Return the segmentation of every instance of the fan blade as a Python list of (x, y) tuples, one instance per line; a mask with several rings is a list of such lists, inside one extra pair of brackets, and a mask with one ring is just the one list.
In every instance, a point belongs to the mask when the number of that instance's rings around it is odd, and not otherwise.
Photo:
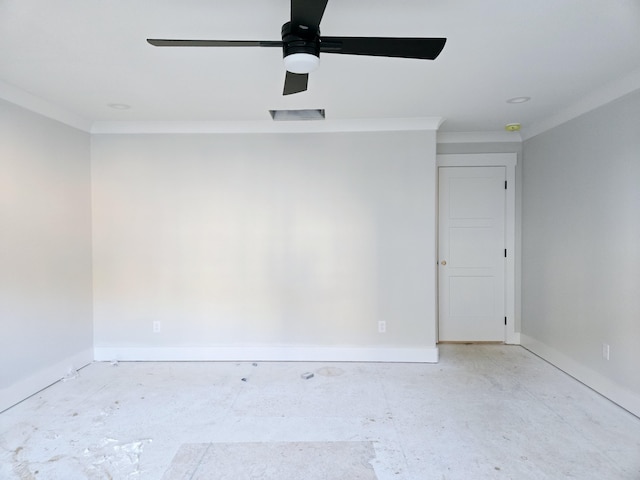
[(331, 53), (374, 56), (395, 57), (422, 59), (428, 59), (433, 60), (440, 54), (446, 42), (446, 38), (395, 38), (373, 37), (321, 37), (320, 51), (326, 53)]
[(153, 39), (147, 39), (148, 43), (154, 46), (163, 47), (282, 47), (283, 43), (282, 41), (255, 41), (233, 40), (189, 40)]
[(291, 23), (294, 25), (298, 25), (305, 26), (314, 31), (319, 31), (319, 25), (323, 16), (328, 0), (291, 0)]
[(288, 95), (302, 92), (307, 90), (308, 78), (308, 74), (298, 74), (287, 71), (286, 74), (283, 95)]

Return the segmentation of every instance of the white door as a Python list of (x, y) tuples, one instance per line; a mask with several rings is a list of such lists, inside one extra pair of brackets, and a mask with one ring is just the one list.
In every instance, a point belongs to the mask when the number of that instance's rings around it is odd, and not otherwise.
[(439, 336), (439, 341), (505, 341), (505, 335), (505, 175), (505, 167), (439, 167), (439, 176)]

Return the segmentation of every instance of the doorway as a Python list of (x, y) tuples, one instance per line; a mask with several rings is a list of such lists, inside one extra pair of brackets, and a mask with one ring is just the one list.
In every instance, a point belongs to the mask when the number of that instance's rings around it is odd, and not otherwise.
[(438, 184), (439, 215), (438, 220), (438, 342), (495, 342), (518, 343), (514, 328), (513, 221), (514, 192), (509, 192), (509, 177), (513, 176), (515, 157), (512, 166), (502, 154), (487, 155), (439, 155)]

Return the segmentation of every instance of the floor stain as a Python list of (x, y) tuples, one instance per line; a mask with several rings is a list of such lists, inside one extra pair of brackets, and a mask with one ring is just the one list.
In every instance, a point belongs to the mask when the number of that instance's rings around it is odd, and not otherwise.
[(344, 370), (340, 368), (336, 367), (322, 367), (315, 372), (319, 375), (331, 377), (340, 376), (344, 374)]
[(35, 480), (35, 476), (31, 472), (29, 466), (29, 462), (20, 459), (19, 457), (21, 453), (25, 448), (21, 446), (16, 448), (13, 452), (13, 456), (12, 460), (13, 466), (13, 470), (20, 480)]

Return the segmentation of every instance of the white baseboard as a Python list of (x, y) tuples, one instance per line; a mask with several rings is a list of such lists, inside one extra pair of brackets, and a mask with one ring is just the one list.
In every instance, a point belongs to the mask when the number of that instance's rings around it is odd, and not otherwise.
[(5, 410), (54, 383), (60, 380), (71, 370), (76, 370), (85, 366), (93, 361), (93, 351), (90, 349), (81, 352), (45, 368), (7, 387), (0, 389), (0, 412)]
[(594, 390), (640, 418), (640, 397), (604, 376), (592, 370), (553, 348), (535, 339), (524, 334), (521, 334), (521, 345), (528, 350), (534, 353)]
[(508, 337), (505, 343), (511, 345), (520, 345), (521, 343), (521, 333), (519, 332), (515, 332), (510, 335), (508, 335)]
[(396, 362), (419, 363), (437, 363), (439, 359), (438, 347), (402, 348), (366, 347), (292, 346), (203, 346), (165, 347), (122, 347), (100, 346), (94, 347), (94, 357), (96, 361), (109, 361), (113, 360), (126, 361), (312, 361), (335, 362)]

